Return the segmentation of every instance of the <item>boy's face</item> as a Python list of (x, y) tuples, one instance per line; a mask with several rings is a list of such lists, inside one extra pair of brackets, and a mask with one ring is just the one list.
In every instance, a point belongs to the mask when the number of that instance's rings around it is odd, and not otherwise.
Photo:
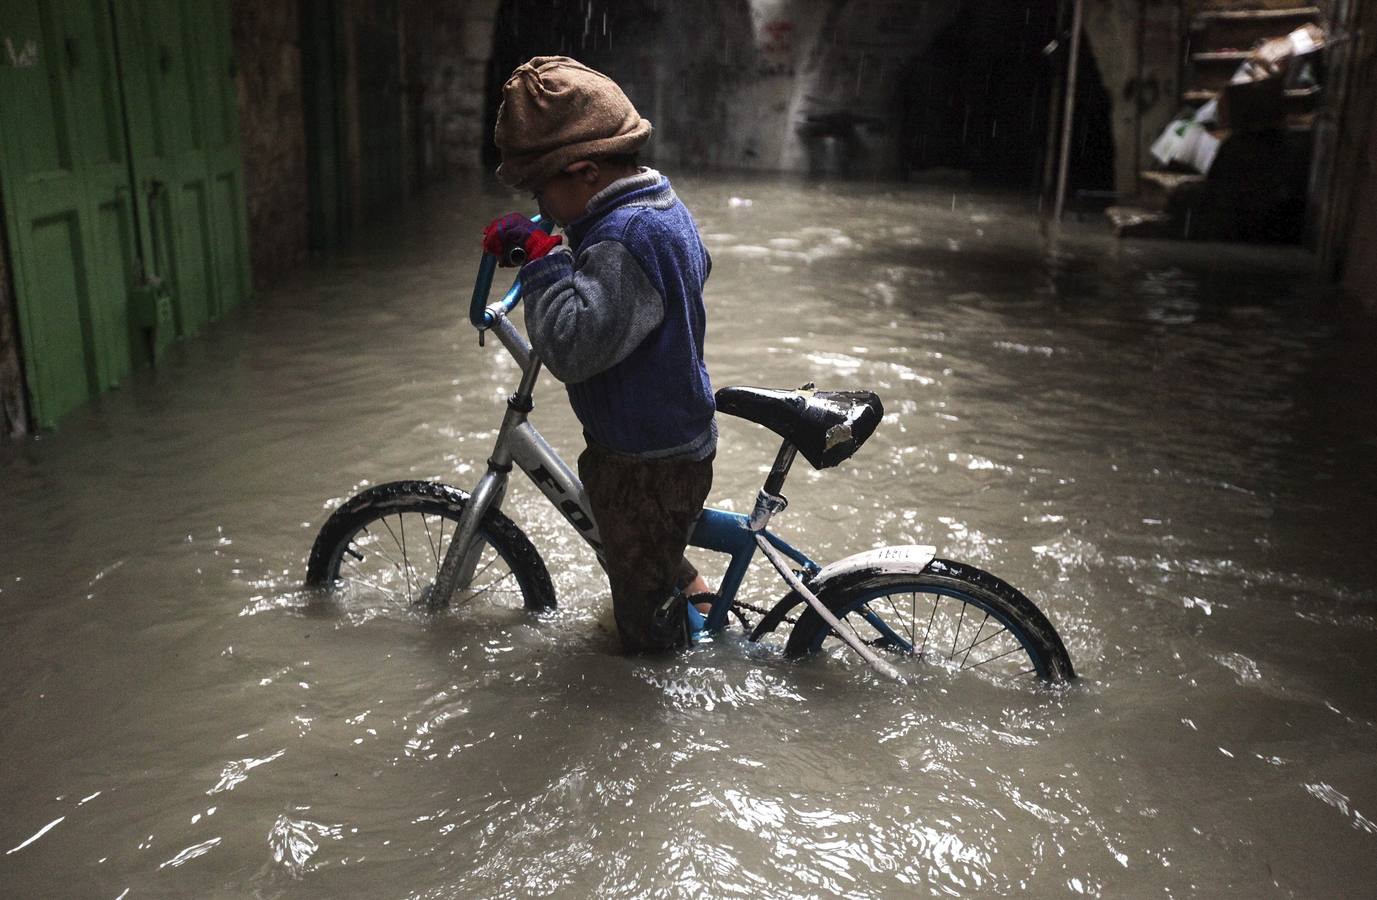
[(572, 164), (533, 190), (533, 197), (537, 202), (542, 216), (552, 219), (562, 227), (584, 215), (591, 199), (612, 181), (615, 173), (604, 171), (596, 161), (584, 160)]

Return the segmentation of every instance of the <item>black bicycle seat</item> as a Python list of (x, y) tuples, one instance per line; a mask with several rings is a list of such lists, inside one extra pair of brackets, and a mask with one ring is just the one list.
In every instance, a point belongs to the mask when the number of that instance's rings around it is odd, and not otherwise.
[(846, 391), (782, 390), (730, 385), (717, 391), (715, 396), (718, 411), (763, 425), (788, 441), (817, 469), (833, 467), (852, 456), (875, 430), (883, 415), (883, 407), (877, 395), (868, 391)]

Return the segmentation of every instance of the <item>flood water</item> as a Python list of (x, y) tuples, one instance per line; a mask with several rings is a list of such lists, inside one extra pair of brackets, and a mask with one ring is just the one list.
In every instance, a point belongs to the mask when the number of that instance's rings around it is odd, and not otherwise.
[[(0, 894), (13, 897), (888, 896), (1362, 896), (1377, 879), (1377, 554), (1373, 553), (1377, 427), (1370, 323), (1341, 316), (1292, 251), (1111, 242), (1088, 223), (1048, 251), (1021, 200), (938, 187), (715, 178), (676, 178), (713, 254), (707, 356), (714, 383), (875, 389), (887, 419), (853, 461), (819, 474), (799, 461), (776, 530), (821, 562), (888, 543), (928, 543), (1020, 586), (1060, 629), (1082, 679), (1066, 690), (1011, 689), (936, 672), (903, 689), (842, 660), (791, 663), (731, 632), (670, 660), (623, 659), (604, 627), (605, 583), (591, 554), (529, 484), (515, 480), (504, 507), (543, 552), (562, 607), (548, 618), (419, 615), (353, 599), (316, 611), (299, 588), (313, 534), (333, 508), (365, 484), (429, 477), (471, 488), (487, 456), (517, 370), (493, 340), (483, 350), (463, 320), (482, 224), (518, 202), (490, 185), (434, 188), (354, 250), (294, 275), (148, 373), (37, 439), (0, 448), (0, 675)], [(723, 417), (712, 504), (747, 511), (777, 444), (758, 426)], [(559, 385), (545, 375), (532, 420), (571, 461), (581, 444)], [(758, 562), (745, 599), (767, 605), (782, 589)]]

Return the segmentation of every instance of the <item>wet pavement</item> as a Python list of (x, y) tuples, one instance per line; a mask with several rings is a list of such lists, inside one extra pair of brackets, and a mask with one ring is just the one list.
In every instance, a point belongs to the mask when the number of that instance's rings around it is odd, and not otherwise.
[[(778, 531), (822, 561), (887, 543), (930, 543), (1020, 586), (1058, 626), (1083, 679), (1066, 691), (1016, 690), (938, 672), (902, 689), (841, 660), (790, 663), (729, 633), (671, 661), (621, 659), (603, 626), (604, 584), (591, 555), (527, 483), (515, 481), (505, 508), (537, 544), (555, 580), (562, 609), (552, 616), (419, 615), (353, 597), (320, 611), (298, 590), (312, 536), (331, 509), (362, 486), (399, 478), (434, 478), (471, 487), (486, 458), (516, 370), (493, 341), (482, 351), (463, 319), (482, 224), (514, 201), (488, 185), (435, 188), (352, 251), (300, 273), (48, 435), (0, 450), (0, 760), (0, 893), (13, 897), (884, 896), (1362, 896), (1377, 878), (1377, 558), (1373, 553), (1377, 443), (1371, 323), (1344, 317), (1291, 250), (1111, 242), (1087, 224), (1048, 251), (1028, 210), (1009, 197), (913, 185), (813, 183), (718, 176), (675, 179), (714, 253), (707, 357), (715, 382), (876, 390), (889, 416), (854, 461), (823, 474), (798, 466)], [(724, 418), (712, 503), (745, 511), (774, 455), (775, 439), (751, 424)], [(536, 425), (571, 460), (580, 444), (560, 387), (546, 376), (537, 395)], [(781, 590), (758, 563), (746, 598), (766, 604)]]

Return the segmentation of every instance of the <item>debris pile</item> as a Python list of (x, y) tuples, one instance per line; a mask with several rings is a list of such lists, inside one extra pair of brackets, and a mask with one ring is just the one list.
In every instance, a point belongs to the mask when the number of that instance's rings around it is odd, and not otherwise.
[(1180, 112), (1149, 148), (1156, 167), (1140, 174), (1138, 206), (1111, 208), (1107, 215), (1120, 235), (1283, 241), (1298, 240), (1302, 229), (1314, 113), (1323, 82), (1323, 51), (1329, 41), (1316, 7), (1229, 9), (1199, 13), (1192, 19), (1188, 73)]

